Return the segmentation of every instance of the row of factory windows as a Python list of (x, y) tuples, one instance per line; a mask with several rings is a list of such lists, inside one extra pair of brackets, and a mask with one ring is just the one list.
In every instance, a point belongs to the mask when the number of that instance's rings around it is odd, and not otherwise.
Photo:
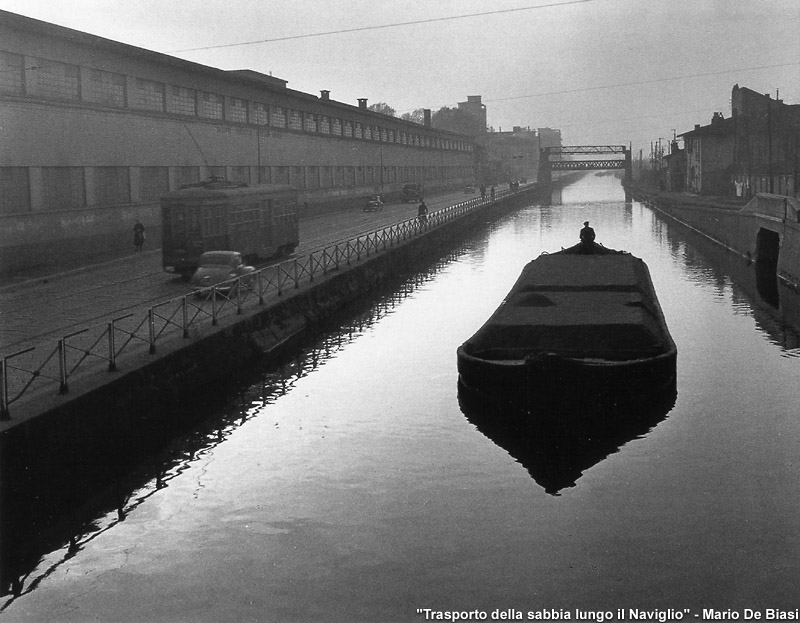
[(171, 190), (215, 176), (249, 184), (288, 184), (302, 191), (336, 188), (380, 187), (396, 183), (440, 181), (444, 183), (471, 178), (471, 167), (455, 166), (400, 167), (396, 166), (241, 166), (217, 167), (184, 166), (176, 167), (0, 167), (0, 215), (6, 215), (78, 209), (90, 206), (108, 206), (158, 201), (161, 195)]
[(0, 50), (0, 94), (63, 100), (160, 113), (166, 113), (212, 120), (279, 128), (316, 134), (454, 151), (472, 152), (472, 145), (468, 142), (306, 111), (296, 108), (223, 95), (139, 78), (129, 79), (126, 75), (40, 58), (34, 58)]

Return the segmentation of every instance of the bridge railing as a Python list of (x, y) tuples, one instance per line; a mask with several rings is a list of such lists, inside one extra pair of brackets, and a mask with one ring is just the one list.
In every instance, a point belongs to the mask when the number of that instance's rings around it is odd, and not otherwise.
[(290, 290), (324, 277), (331, 272), (373, 256), (503, 198), (516, 191), (501, 190), (492, 198), (475, 197), (430, 213), (424, 221), (415, 217), (335, 243), (308, 254), (260, 269), (253, 273), (175, 298), (71, 332), (50, 343), (37, 344), (0, 357), (0, 420), (11, 420), (11, 406), (28, 393), (50, 390), (63, 394), (70, 392), (70, 383), (78, 373), (90, 376), (105, 371), (116, 372), (123, 357), (129, 362), (135, 355), (155, 355), (166, 342), (175, 338), (198, 339), (212, 332), (221, 320), (260, 308)]

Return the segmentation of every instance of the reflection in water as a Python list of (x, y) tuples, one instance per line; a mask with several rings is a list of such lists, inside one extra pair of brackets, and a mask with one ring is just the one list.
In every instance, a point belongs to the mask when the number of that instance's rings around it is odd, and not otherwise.
[[(524, 209), (479, 230), (464, 254), (421, 287), (412, 279), (354, 321), (355, 310), (337, 328), (281, 366), (257, 370), (250, 388), (226, 395), (226, 407), (204, 407), (195, 418), (204, 420), (157, 458), (141, 461), (141, 480), (127, 476), (102, 510), (72, 509), (73, 524), (59, 531), (58, 551), (33, 557), (31, 566), (19, 568), (22, 592), (38, 588), (0, 613), (0, 620), (107, 620), (114, 611), (127, 620), (352, 620), (395, 621), (413, 618), (413, 608), (427, 603), (444, 610), (530, 608), (533, 586), (537, 603), (584, 609), (627, 607), (708, 607), (796, 607), (798, 500), (795, 491), (800, 469), (795, 461), (800, 425), (791, 415), (798, 401), (798, 359), (770, 343), (761, 327), (779, 338), (782, 313), (759, 302), (751, 266), (742, 269), (754, 285), (741, 288), (736, 271), (719, 264), (684, 232), (635, 201), (631, 212), (604, 202), (605, 194), (591, 190), (584, 204)], [(594, 431), (549, 431), (524, 420), (514, 424), (457, 402), (455, 350), (502, 300), (522, 266), (542, 251), (572, 245), (584, 220), (591, 220), (600, 240), (645, 258), (681, 354), (676, 405), (633, 420), (633, 424)], [(790, 301), (782, 287), (780, 306), (785, 311)]]
[(756, 288), (758, 293), (762, 300), (777, 310), (780, 306), (780, 298), (778, 289), (777, 270), (777, 258), (775, 262), (765, 262), (757, 261), (755, 267)]
[(651, 405), (633, 410), (586, 414), (568, 413), (538, 417), (532, 413), (500, 408), (475, 398), (475, 394), (463, 390), (459, 384), (458, 399), (462, 412), (481, 433), (505, 450), (529, 472), (531, 476), (548, 494), (558, 495), (561, 490), (574, 486), (583, 473), (619, 450), (627, 443), (645, 435), (667, 417), (676, 400), (676, 388)]
[[(7, 488), (2, 495), (2, 538), (0, 544), (0, 594), (13, 596), (0, 606), (0, 612), (9, 607), (17, 598), (34, 590), (48, 577), (90, 543), (125, 520), (128, 515), (214, 449), (265, 407), (290, 392), (297, 382), (322, 365), (388, 315), (401, 303), (469, 249), (472, 242), (468, 239), (456, 243), (437, 261), (399, 284), (388, 286), (361, 303), (361, 312), (352, 309), (348, 318), (335, 324), (336, 330), (322, 329), (300, 346), (294, 355), (279, 362), (271, 361), (244, 381), (238, 395), (222, 410), (210, 410), (210, 416), (173, 440), (159, 453), (150, 457), (140, 457), (140, 462), (128, 465), (118, 476), (111, 478), (101, 470), (75, 478), (74, 474), (64, 473), (62, 479), (55, 480), (50, 477), (27, 482), (24, 487)], [(68, 509), (53, 505), (50, 500), (85, 497), (86, 488), (91, 491), (89, 501)]]
[[(687, 277), (698, 283), (716, 283), (718, 298), (725, 299), (730, 293), (737, 308), (754, 317), (757, 324), (770, 338), (772, 342), (782, 347), (788, 356), (800, 355), (797, 351), (800, 347), (800, 294), (778, 283), (776, 273), (777, 256), (758, 262), (749, 261), (717, 244), (696, 232), (671, 221), (672, 229), (666, 228), (666, 236), (674, 258), (685, 263)], [(663, 217), (653, 212), (653, 229), (665, 227)]]

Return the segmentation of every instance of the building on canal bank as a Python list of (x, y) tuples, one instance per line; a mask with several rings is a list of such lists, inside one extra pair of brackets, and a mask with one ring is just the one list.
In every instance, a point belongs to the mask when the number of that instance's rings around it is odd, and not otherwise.
[[(767, 193), (797, 197), (798, 193), (798, 171), (800, 167), (798, 148), (800, 141), (800, 104), (789, 105), (777, 98), (773, 100), (769, 94), (761, 94), (736, 84), (732, 89), (731, 102), (731, 116), (725, 118), (722, 112), (714, 112), (710, 124), (703, 126), (697, 124), (693, 130), (679, 135), (684, 141), (686, 165), (686, 190), (697, 194), (749, 198), (758, 193)], [(673, 190), (679, 189), (660, 179), (662, 185)]]
[(677, 139), (671, 142), (669, 155), (662, 157), (659, 146), (654, 153), (651, 171), (639, 171), (638, 180), (629, 186), (635, 198), (648, 202), (652, 207), (742, 257), (754, 267), (759, 277), (773, 283), (777, 281), (795, 290), (800, 289), (800, 206), (798, 184), (800, 128), (800, 105), (787, 105), (782, 101), (737, 85), (732, 88), (730, 118), (716, 111), (709, 124), (679, 135), (684, 141), (684, 149), (679, 149)]
[(346, 207), (367, 194), (391, 195), (408, 182), (421, 183), (428, 192), (457, 188), (475, 180), (473, 138), (369, 111), (366, 97), (352, 105), (336, 101), (326, 89), (319, 96), (292, 90), (286, 80), (249, 70), (224, 71), (0, 10), (0, 270), (11, 271), (22, 265), (57, 263), (72, 258), (90, 260), (131, 247), (133, 223), (141, 219), (149, 232), (148, 243), (157, 246), (160, 223), (159, 197), (167, 191), (214, 176), (251, 184), (292, 184), (310, 213)]

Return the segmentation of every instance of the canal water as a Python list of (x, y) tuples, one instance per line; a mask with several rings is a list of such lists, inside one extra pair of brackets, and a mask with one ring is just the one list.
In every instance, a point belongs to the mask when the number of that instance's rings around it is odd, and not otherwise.
[[(265, 369), (222, 410), (209, 413), (207, 425), (174, 445), (172, 456), (124, 496), (119, 508), (99, 517), (67, 547), (48, 553), (27, 577), (20, 597), (3, 597), (0, 621), (194, 621), (391, 621), (452, 620), (451, 613), (489, 620), (561, 619), (631, 620), (630, 609), (646, 610), (662, 620), (703, 620), (703, 608), (729, 611), (743, 620), (748, 610), (797, 612), (800, 574), (800, 359), (797, 296), (782, 287), (765, 299), (750, 267), (637, 202), (625, 203), (619, 180), (610, 175), (589, 175), (564, 189), (553, 205), (523, 208), (490, 224), (428, 268), (278, 369)], [(541, 435), (498, 437), (458, 396), (455, 350), (491, 315), (526, 263), (541, 253), (573, 245), (584, 220), (590, 221), (603, 245), (632, 252), (647, 262), (678, 352), (677, 397), (633, 434), (596, 440), (595, 447), (569, 447)]]

